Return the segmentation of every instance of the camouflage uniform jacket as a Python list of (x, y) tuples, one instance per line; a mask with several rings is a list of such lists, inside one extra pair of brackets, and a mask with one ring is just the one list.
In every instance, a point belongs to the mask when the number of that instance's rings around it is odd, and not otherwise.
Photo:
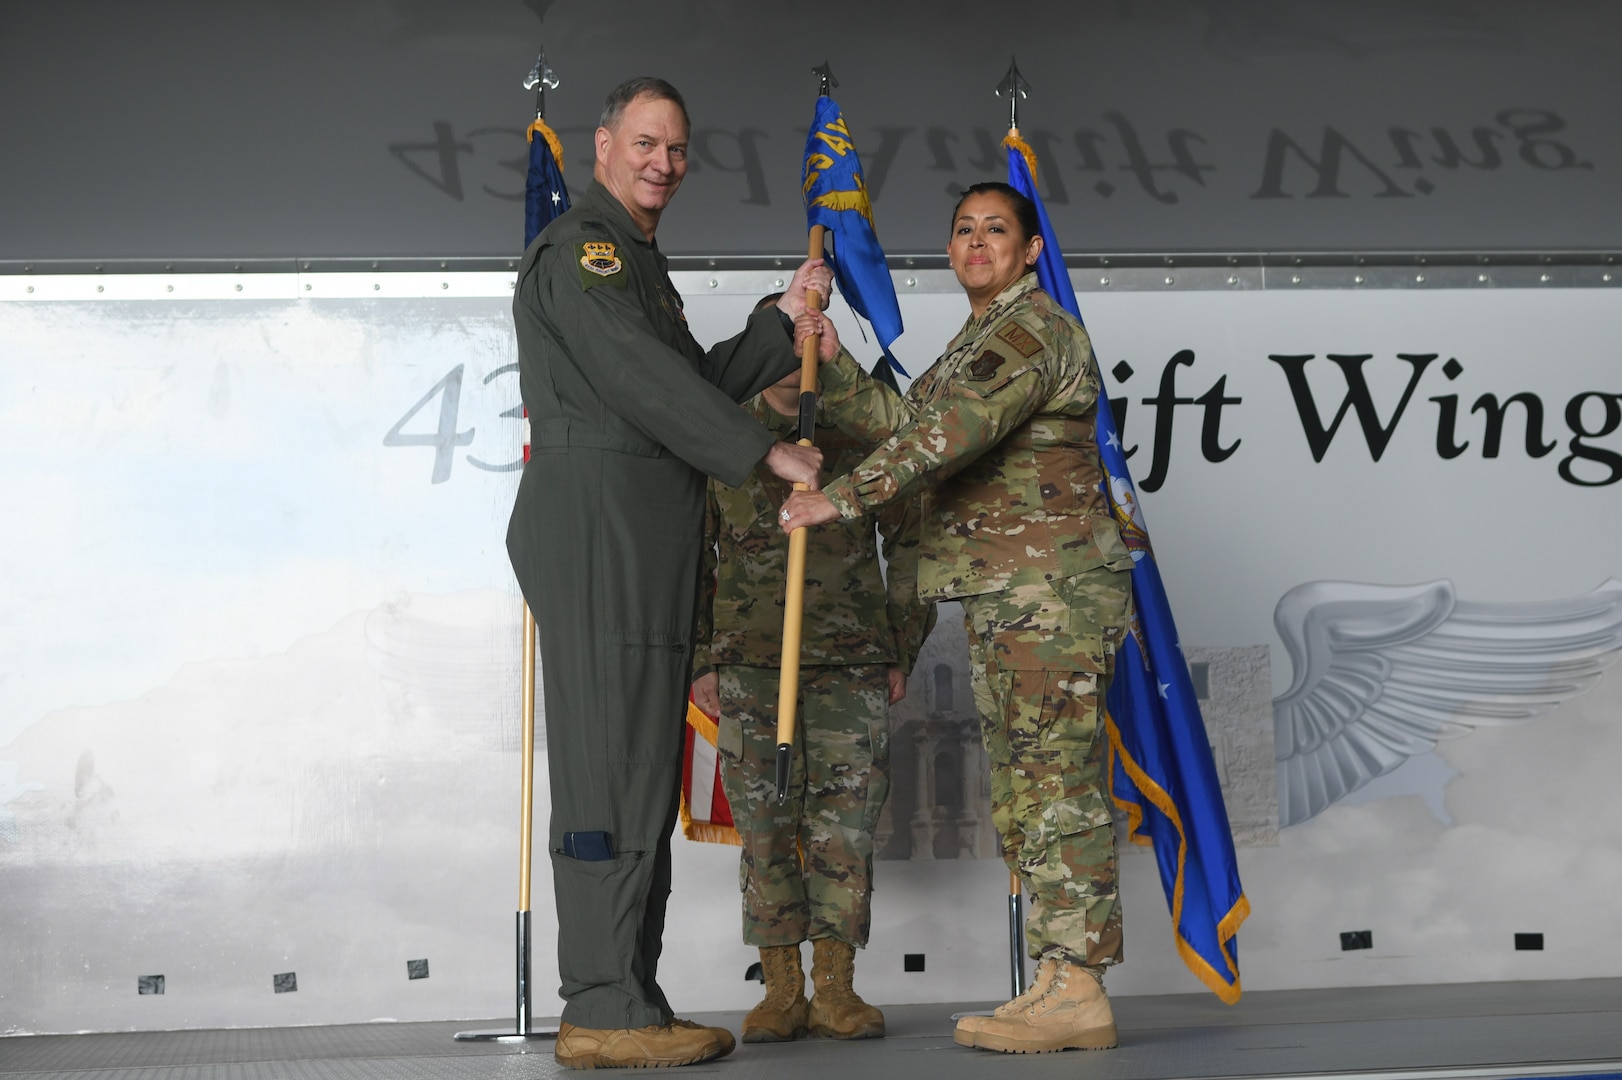
[[(916, 585), (918, 522), (916, 502), (908, 499), (885, 511), (814, 527), (808, 535), (801, 658), (804, 665), (890, 664), (908, 673), (935, 620), (934, 604), (920, 601)], [(780, 667), (788, 541), (777, 524), (776, 514), (792, 488), (760, 465), (736, 488), (710, 481), (705, 518), (695, 673), (717, 664)], [(817, 427), (813, 440), (824, 453), (824, 481), (846, 473), (865, 456), (867, 446), (831, 427)], [(775, 412), (759, 395), (744, 408), (783, 440), (794, 440), (794, 421)], [(883, 536), (888, 582), (881, 577), (875, 525)]]
[(867, 513), (898, 499), (921, 496), (922, 512), (918, 577), (920, 595), (929, 600), (978, 595), (1034, 580), (1067, 578), (1098, 567), (1129, 568), (1132, 561), (1108, 507), (1095, 435), (1100, 379), (1086, 331), (1026, 274), (998, 295), (981, 318), (970, 318), (937, 363), (913, 382), (904, 398), (866, 375), (847, 354), (821, 368), (823, 415), (877, 449), (848, 476), (823, 487), (844, 518)]

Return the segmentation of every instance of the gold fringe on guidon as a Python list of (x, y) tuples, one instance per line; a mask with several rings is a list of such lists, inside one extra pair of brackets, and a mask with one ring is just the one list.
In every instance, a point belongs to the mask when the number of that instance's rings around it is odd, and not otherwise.
[[(1139, 789), (1157, 809), (1171, 821), (1179, 836), (1171, 916), (1179, 954), (1192, 973), (1226, 1004), (1237, 1004), (1242, 990), (1236, 962), (1228, 945), (1250, 913), (1248, 898), (1242, 894), (1229, 912), (1222, 917), (1217, 926), (1218, 939), (1231, 982), (1215, 970), (1183, 937), (1180, 930), (1187, 856), (1187, 837), (1181, 817), (1171, 797), (1150, 778), (1126, 750), (1113, 717), (1105, 709), (1104, 716), (1108, 738), (1106, 776), (1113, 776), (1114, 761), (1118, 756), (1125, 770)], [(1114, 804), (1128, 815), (1130, 841), (1149, 846), (1153, 841), (1139, 833), (1144, 813), (1142, 806), (1115, 795), (1112, 789), (1111, 797)]]
[(684, 799), (681, 806), (682, 815), (682, 830), (687, 839), (702, 842), (742, 846), (741, 838), (734, 828), (705, 822), (695, 822), (690, 819)]
[(564, 171), (565, 165), (564, 155), (559, 137), (551, 127), (541, 118), (537, 118), (527, 129), (527, 141), (532, 142), (538, 133), (546, 140), (551, 149), (553, 157), (560, 171)]
[(1026, 163), (1034, 185), (1038, 179), (1038, 168), (1036, 155), (1032, 147), (1020, 136), (1018, 128), (1011, 128), (1001, 143), (1003, 147), (1018, 150)]

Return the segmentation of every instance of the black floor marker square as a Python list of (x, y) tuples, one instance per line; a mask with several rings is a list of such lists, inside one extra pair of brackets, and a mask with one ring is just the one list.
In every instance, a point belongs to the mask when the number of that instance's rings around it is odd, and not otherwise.
[(138, 995), (161, 995), (165, 993), (165, 975), (158, 975), (138, 976)]
[(425, 979), (429, 977), (429, 961), (425, 959), (407, 960), (406, 964), (408, 980)]
[(1342, 950), (1347, 951), (1372, 948), (1372, 930), (1367, 930), (1340, 932), (1340, 941)]
[(275, 993), (282, 993), (297, 992), (297, 985), (296, 972), (273, 974), (273, 989)]
[(921, 972), (925, 971), (925, 954), (904, 954), (904, 972)]
[(1542, 933), (1515, 933), (1514, 938), (1514, 948), (1518, 951), (1541, 951), (1544, 947), (1544, 937)]

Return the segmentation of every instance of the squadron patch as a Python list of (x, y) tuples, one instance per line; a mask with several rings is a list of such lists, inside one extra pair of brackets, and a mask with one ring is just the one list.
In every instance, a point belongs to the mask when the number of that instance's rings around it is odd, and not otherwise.
[(605, 284), (624, 289), (630, 276), (624, 272), (624, 262), (617, 256), (615, 244), (604, 240), (585, 240), (576, 242), (574, 246), (580, 270), (580, 283), (583, 289), (589, 289), (596, 285)]
[(986, 381), (993, 377), (1005, 362), (1006, 358), (993, 351), (988, 349), (968, 365), (966, 370), (970, 378), (975, 381)]
[(1041, 351), (1042, 346), (1036, 337), (1016, 323), (1010, 323), (997, 333), (996, 337), (1007, 343), (1024, 357), (1028, 358)]
[(586, 241), (581, 244), (582, 254), (579, 264), (587, 271), (601, 277), (607, 277), (620, 272), (624, 268), (622, 263), (615, 253), (615, 244), (605, 241)]

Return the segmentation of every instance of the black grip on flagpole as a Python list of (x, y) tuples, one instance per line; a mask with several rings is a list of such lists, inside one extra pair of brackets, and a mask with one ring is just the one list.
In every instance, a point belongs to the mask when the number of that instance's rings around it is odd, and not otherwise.
[(797, 429), (799, 439), (805, 442), (814, 442), (814, 430), (817, 396), (814, 391), (805, 391), (800, 396)]
[(784, 743), (777, 746), (775, 765), (775, 799), (778, 804), (785, 803), (787, 796), (792, 762), (793, 748), (791, 744)]

